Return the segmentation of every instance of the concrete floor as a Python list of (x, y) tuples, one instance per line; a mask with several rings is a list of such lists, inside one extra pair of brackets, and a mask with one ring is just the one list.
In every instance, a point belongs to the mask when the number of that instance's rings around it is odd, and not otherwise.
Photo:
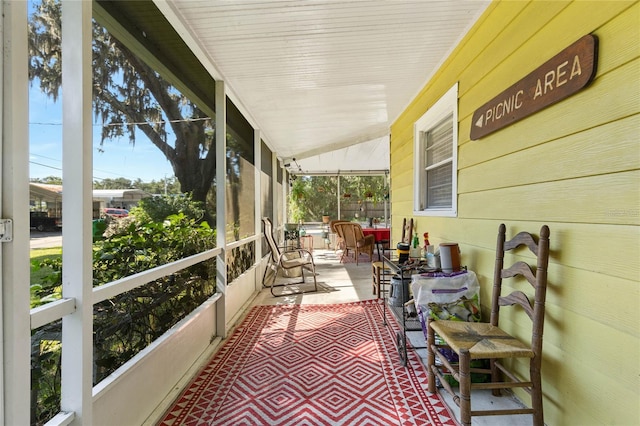
[[(263, 290), (253, 301), (253, 305), (302, 304), (328, 304), (352, 302), (374, 298), (372, 283), (372, 271), (371, 264), (365, 255), (362, 259), (367, 260), (357, 265), (353, 263), (339, 263), (339, 255), (330, 250), (314, 250), (313, 255), (316, 267), (319, 292), (300, 294), (287, 294), (275, 298), (268, 289)], [(472, 409), (496, 408), (513, 408), (521, 406), (520, 402), (511, 396), (493, 397), (490, 391), (473, 391), (472, 396)], [(518, 416), (505, 416), (473, 417), (473, 425), (484, 426), (516, 426), (532, 424), (532, 415), (520, 415)], [(424, 336), (421, 331), (407, 332), (407, 338), (415, 348), (426, 347)], [(459, 409), (444, 389), (441, 394), (459, 421)], [(421, 360), (426, 366), (426, 349), (416, 349)], [(306, 284), (300, 287), (306, 289), (311, 289), (313, 284)], [(278, 294), (284, 288), (276, 288)], [(311, 278), (307, 276), (307, 282), (312, 282)], [(282, 282), (283, 278), (279, 278), (277, 282)]]

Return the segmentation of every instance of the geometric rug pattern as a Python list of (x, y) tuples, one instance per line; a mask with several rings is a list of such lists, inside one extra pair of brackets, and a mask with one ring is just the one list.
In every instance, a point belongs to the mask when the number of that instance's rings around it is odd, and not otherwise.
[(408, 351), (407, 367), (401, 365), (395, 343), (397, 325), (390, 315), (385, 327), (380, 300), (330, 305), (274, 305), (254, 307), (208, 363), (185, 389), (158, 424), (164, 426), (187, 425), (359, 425), (456, 425), (454, 417), (438, 395), (426, 392), (427, 380), (426, 371), (413, 351)]

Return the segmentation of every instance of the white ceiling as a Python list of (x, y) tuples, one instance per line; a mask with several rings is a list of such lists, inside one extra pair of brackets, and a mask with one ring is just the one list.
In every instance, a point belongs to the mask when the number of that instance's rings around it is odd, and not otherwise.
[[(287, 1), (265, 0), (176, 0), (169, 2), (155, 0), (158, 6), (216, 80), (223, 79), (230, 97), (255, 127), (260, 129), (262, 138), (286, 164), (293, 158), (305, 171), (384, 170), (389, 168), (388, 137), (391, 124), (415, 96), (488, 5), (490, 0), (416, 0), (297, 0)], [(387, 157), (381, 163), (378, 155)], [(297, 165), (291, 172), (299, 171)]]

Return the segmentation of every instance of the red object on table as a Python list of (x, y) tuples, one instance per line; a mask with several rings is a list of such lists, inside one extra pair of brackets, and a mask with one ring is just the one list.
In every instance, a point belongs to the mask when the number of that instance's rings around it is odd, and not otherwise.
[(384, 240), (389, 240), (390, 238), (390, 229), (388, 228), (362, 228), (364, 236), (369, 235), (374, 235), (376, 242)]
[(378, 253), (378, 260), (381, 260), (381, 253), (383, 248), (382, 243), (390, 243), (390, 228), (363, 228), (362, 230), (364, 235), (374, 235), (376, 246)]

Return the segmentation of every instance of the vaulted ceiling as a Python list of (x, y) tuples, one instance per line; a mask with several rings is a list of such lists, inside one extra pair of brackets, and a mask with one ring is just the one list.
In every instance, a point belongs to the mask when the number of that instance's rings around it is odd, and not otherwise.
[(184, 89), (207, 104), (213, 96), (212, 80), (224, 80), (229, 97), (254, 127), (260, 129), (262, 138), (284, 163), (296, 165), (292, 172), (301, 173), (388, 169), (390, 125), (416, 95), (491, 2), (487, 0), (341, 0), (217, 0), (191, 0), (123, 2), (97, 0), (97, 15), (126, 29), (131, 39), (152, 52), (159, 67), (164, 67), (183, 81)]

